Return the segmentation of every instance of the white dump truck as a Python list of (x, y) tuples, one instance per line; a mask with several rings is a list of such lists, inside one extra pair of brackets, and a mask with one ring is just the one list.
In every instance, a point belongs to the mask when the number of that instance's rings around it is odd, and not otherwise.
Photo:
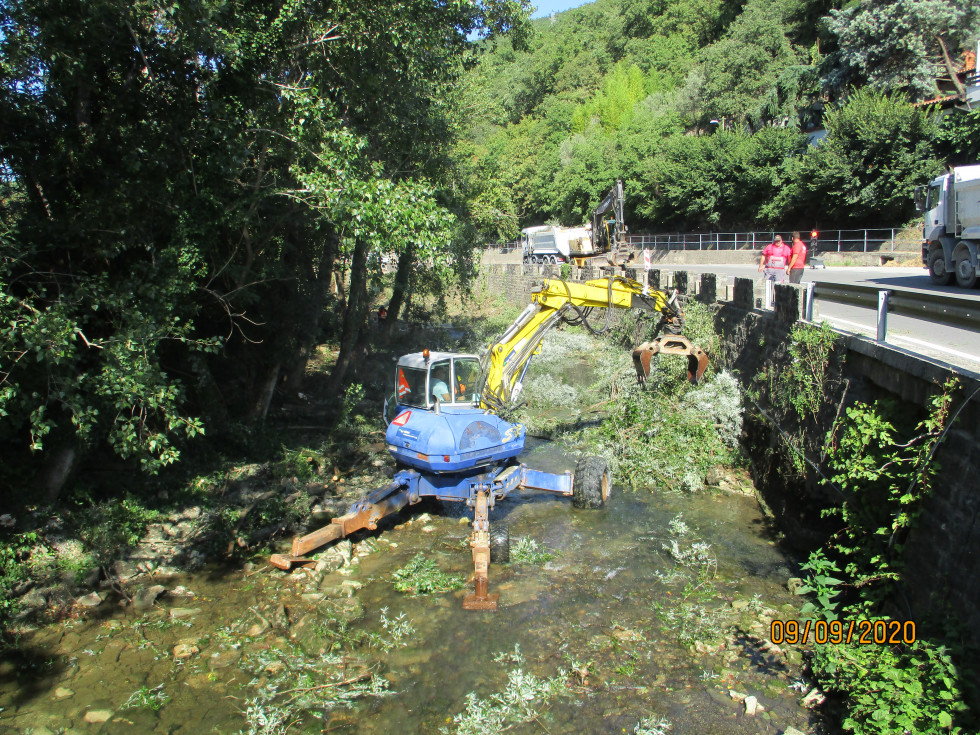
[(562, 227), (545, 225), (526, 228), (522, 230), (523, 263), (528, 264), (553, 264), (569, 262), (576, 258), (586, 258), (595, 253), (589, 227)]
[(952, 172), (936, 178), (927, 186), (917, 187), (914, 194), (917, 208), (924, 213), (922, 256), (924, 266), (928, 268), (932, 282), (941, 285), (948, 285), (954, 276), (958, 285), (965, 288), (976, 287), (980, 273), (980, 187), (980, 165), (955, 167)]

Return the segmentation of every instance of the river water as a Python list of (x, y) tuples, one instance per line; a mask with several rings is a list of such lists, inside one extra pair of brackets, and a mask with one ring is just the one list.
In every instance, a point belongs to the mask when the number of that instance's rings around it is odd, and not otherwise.
[[(497, 612), (467, 612), (460, 605), (466, 589), (412, 597), (394, 590), (391, 575), (420, 553), (448, 574), (471, 574), (465, 507), (409, 508), (384, 528), (330, 554), (332, 571), (283, 573), (258, 560), (246, 568), (215, 567), (177, 578), (154, 580), (168, 589), (151, 608), (138, 613), (112, 595), (99, 607), (21, 637), (0, 658), (0, 733), (275, 732), (396, 733), (479, 732), (475, 716), (460, 724), (469, 696), (490, 720), (511, 680), (532, 687), (551, 679), (549, 695), (529, 700), (513, 733), (666, 732), (692, 734), (818, 732), (813, 714), (800, 705), (800, 654), (768, 643), (769, 620), (793, 618), (798, 600), (786, 591), (791, 565), (775, 544), (754, 498), (744, 493), (665, 494), (653, 488), (627, 493), (617, 487), (604, 510), (577, 510), (565, 499), (539, 493), (506, 498), (492, 514), (492, 523), (507, 522), (513, 547), (521, 539), (532, 539), (551, 560), (491, 566), (491, 590), (501, 594)], [(526, 459), (531, 466), (561, 470), (570, 462), (542, 443)]]

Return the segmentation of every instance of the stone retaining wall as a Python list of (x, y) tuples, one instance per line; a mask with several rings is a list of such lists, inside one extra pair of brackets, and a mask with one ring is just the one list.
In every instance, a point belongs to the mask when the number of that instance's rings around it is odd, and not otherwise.
[[(941, 468), (934, 495), (928, 500), (906, 546), (904, 590), (914, 617), (945, 618), (952, 614), (975, 645), (980, 646), (980, 490), (976, 477), (980, 477), (980, 384), (975, 375), (906, 351), (857, 336), (843, 334), (842, 393), (830, 400), (869, 401), (886, 395), (906, 406), (911, 415), (924, 415), (930, 395), (951, 376), (961, 381), (953, 410), (962, 406), (935, 457)], [(679, 287), (691, 297), (716, 305), (716, 326), (722, 338), (721, 354), (711, 358), (734, 373), (747, 386), (765, 365), (785, 359), (790, 332), (802, 313), (802, 288), (790, 284), (776, 286), (774, 310), (756, 309), (756, 287), (752, 279), (735, 278), (731, 301), (715, 299), (727, 296), (715, 275), (651, 270), (650, 283), (654, 288)], [(788, 538), (804, 545), (818, 545), (828, 529), (819, 511), (835, 500), (811, 469), (805, 477), (784, 477), (786, 442), (774, 425), (749, 421), (746, 426), (746, 445), (751, 457), (757, 488)], [(529, 303), (532, 283), (545, 277), (559, 277), (560, 267), (508, 265), (484, 265), (481, 275), (487, 287), (522, 305)], [(569, 280), (586, 280), (612, 273), (636, 277), (636, 270), (572, 269)], [(836, 404), (820, 412), (821, 431), (825, 434), (837, 413)]]

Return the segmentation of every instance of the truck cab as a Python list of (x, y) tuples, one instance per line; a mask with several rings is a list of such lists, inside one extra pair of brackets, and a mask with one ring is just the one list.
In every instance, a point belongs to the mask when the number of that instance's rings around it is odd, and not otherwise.
[(951, 173), (933, 179), (927, 186), (917, 187), (914, 196), (917, 209), (924, 214), (922, 254), (923, 265), (928, 268), (931, 280), (938, 285), (948, 285), (954, 277), (959, 286), (969, 288), (976, 287), (980, 273), (980, 259), (977, 254), (980, 247), (980, 165), (956, 167)]

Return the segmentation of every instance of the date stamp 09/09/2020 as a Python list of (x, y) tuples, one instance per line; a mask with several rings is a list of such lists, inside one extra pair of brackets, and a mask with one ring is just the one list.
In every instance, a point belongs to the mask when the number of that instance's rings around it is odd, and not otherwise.
[(854, 620), (809, 620), (801, 621), (776, 619), (770, 623), (770, 641), (775, 645), (805, 645), (811, 642), (821, 644), (891, 645), (915, 643), (916, 638), (915, 621), (879, 620), (858, 619)]

